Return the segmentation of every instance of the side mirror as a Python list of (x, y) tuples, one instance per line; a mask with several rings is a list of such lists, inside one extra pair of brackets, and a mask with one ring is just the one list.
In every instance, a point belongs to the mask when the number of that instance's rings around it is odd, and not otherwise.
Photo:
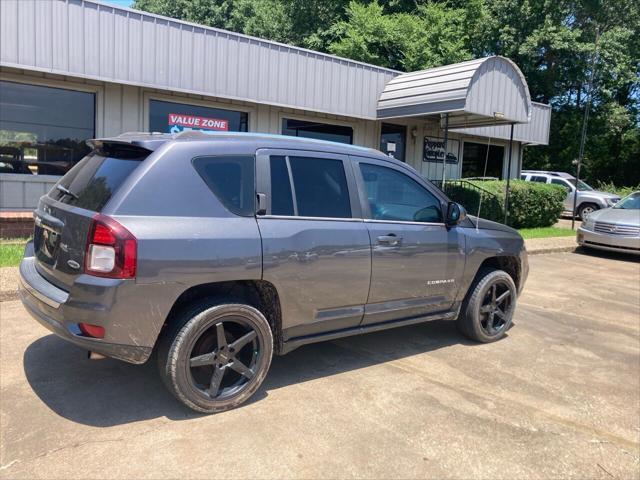
[(455, 202), (449, 202), (447, 206), (446, 224), (449, 226), (453, 226), (458, 224), (462, 222), (467, 216), (466, 211), (463, 206)]

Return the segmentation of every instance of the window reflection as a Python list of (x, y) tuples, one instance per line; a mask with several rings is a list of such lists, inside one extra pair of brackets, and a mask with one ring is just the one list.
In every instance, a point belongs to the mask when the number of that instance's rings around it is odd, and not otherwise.
[(44, 174), (63, 175), (78, 161), (90, 151), (84, 142), (95, 136), (95, 95), (92, 93), (4, 81), (0, 81), (0, 173)]
[(311, 138), (349, 144), (353, 144), (353, 128), (345, 126), (313, 122), (284, 118), (282, 124), (282, 131), (283, 135)]

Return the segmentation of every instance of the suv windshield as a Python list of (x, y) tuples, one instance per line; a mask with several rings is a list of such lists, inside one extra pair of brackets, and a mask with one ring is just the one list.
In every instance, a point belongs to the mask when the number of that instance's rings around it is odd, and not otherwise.
[(634, 192), (623, 199), (616, 204), (613, 208), (620, 209), (625, 209), (640, 210), (640, 192)]
[(61, 179), (49, 193), (50, 197), (60, 202), (76, 206), (85, 209), (98, 212), (103, 208), (123, 182), (151, 152), (137, 147), (106, 145), (100, 150), (95, 150), (85, 157), (66, 174)]
[[(594, 189), (587, 184), (581, 180), (579, 180), (578, 183), (578, 191), (593, 191)], [(576, 179), (574, 178), (570, 178), (569, 181), (572, 185), (575, 185)]]

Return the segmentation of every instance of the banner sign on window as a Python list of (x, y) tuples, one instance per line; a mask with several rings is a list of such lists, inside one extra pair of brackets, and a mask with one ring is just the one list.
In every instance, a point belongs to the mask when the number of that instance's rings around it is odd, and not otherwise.
[[(445, 155), (445, 149), (444, 140), (439, 137), (424, 137), (423, 157), (423, 161), (426, 162), (442, 163)], [(446, 157), (446, 164), (458, 164), (459, 154), (459, 141), (454, 139), (449, 139)]]
[[(206, 117), (173, 113), (168, 113), (168, 124), (172, 127), (170, 132), (195, 129), (200, 130), (229, 131), (229, 125), (227, 120)], [(178, 127), (184, 127), (181, 129)]]

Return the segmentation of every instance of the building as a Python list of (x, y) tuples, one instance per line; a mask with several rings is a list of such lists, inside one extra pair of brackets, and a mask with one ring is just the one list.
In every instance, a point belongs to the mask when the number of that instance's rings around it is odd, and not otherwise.
[[(319, 138), (377, 148), (414, 166), (426, 179), (489, 176), (502, 178), (519, 176), (524, 147), (548, 143), (550, 106), (531, 102), (527, 83), (517, 66), (506, 58), (490, 57), (418, 72), (403, 73), (330, 55), (89, 0), (1, 0), (0, 9), (0, 210), (31, 210), (56, 179), (87, 152), (85, 139), (119, 134), (128, 131), (181, 131), (187, 129), (263, 132)], [(512, 124), (514, 140), (510, 166), (508, 148)]]

